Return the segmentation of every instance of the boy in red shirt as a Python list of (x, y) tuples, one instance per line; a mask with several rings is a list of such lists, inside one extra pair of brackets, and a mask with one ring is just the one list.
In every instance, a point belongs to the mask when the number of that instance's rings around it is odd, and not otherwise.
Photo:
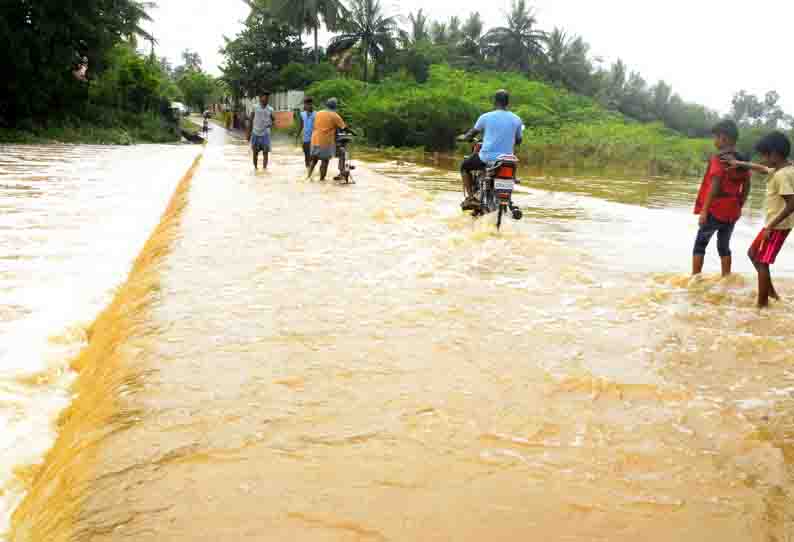
[(742, 158), (738, 156), (736, 149), (739, 133), (736, 123), (730, 119), (717, 124), (712, 130), (715, 146), (719, 152), (710, 158), (708, 170), (701, 185), (695, 206), (694, 212), (699, 215), (699, 229), (696, 239), (693, 254), (693, 275), (699, 275), (702, 271), (707, 247), (716, 232), (718, 238), (717, 245), (719, 255), (721, 259), (722, 276), (730, 275), (732, 267), (732, 257), (730, 242), (735, 225), (741, 216), (742, 209), (750, 190), (751, 172), (746, 168), (729, 168), (725, 162)]

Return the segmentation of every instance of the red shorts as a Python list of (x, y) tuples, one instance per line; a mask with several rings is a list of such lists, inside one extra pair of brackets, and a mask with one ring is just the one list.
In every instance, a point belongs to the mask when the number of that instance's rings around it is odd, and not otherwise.
[(791, 230), (772, 230), (768, 241), (764, 237), (766, 229), (762, 229), (760, 233), (751, 246), (749, 254), (751, 258), (754, 262), (769, 265), (774, 264), (777, 256), (782, 248)]

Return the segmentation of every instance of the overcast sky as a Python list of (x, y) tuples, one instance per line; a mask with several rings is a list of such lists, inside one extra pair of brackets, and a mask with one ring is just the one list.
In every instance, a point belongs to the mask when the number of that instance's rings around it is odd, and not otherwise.
[[(664, 78), (684, 99), (704, 104), (722, 112), (728, 111), (733, 93), (742, 89), (761, 95), (771, 89), (779, 91), (788, 112), (794, 114), (794, 2), (786, 0), (770, 0), (761, 4), (731, 0), (669, 0), (653, 2), (646, 0), (528, 0), (535, 7), (541, 28), (547, 30), (560, 25), (570, 33), (582, 35), (591, 45), (593, 55), (602, 57), (608, 62), (620, 57), (632, 68), (637, 70), (651, 83)], [(218, 50), (223, 44), (223, 35), (234, 37), (249, 10), (242, 0), (158, 0), (159, 7), (151, 12), (155, 20), (151, 27), (159, 41), (158, 54), (179, 63), (181, 51), (187, 48), (199, 51), (209, 72), (217, 74), (223, 59)], [(401, 0), (382, 0), (391, 13), (406, 15), (421, 7), (434, 18), (465, 17), (469, 12), (479, 11), (488, 26), (501, 25), (510, 0)], [(775, 51), (781, 52), (781, 61), (775, 59)]]

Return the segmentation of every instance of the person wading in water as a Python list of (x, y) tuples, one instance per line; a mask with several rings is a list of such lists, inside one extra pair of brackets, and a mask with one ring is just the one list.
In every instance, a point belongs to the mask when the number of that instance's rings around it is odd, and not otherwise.
[(336, 155), (336, 133), (338, 129), (346, 129), (346, 124), (336, 111), (338, 107), (338, 102), (334, 97), (327, 101), (326, 105), (327, 109), (316, 113), (314, 123), (314, 128), (311, 140), (311, 162), (307, 177), (310, 179), (318, 162), (321, 162), (320, 173), (321, 181), (325, 180), (330, 160)]
[(256, 171), (258, 168), (258, 156), (259, 152), (263, 152), (263, 168), (267, 170), (271, 148), (271, 129), (274, 123), (274, 113), (273, 109), (269, 104), (269, 93), (266, 92), (259, 96), (259, 102), (255, 107), (249, 118), (249, 126), (248, 139), (252, 147), (253, 155), (253, 163)]
[(306, 97), (304, 100), (304, 111), (300, 113), (300, 125), (297, 137), (303, 136), (303, 149), (305, 160), (305, 165), (308, 170), (311, 166), (311, 143), (314, 127), (315, 115), (313, 101), (312, 97)]

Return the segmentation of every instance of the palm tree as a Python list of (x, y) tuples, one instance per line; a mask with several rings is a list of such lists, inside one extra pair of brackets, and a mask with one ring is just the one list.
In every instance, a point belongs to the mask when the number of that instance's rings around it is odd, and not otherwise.
[(340, 0), (245, 0), (253, 7), (258, 6), (277, 17), (301, 33), (313, 31), (314, 37), (314, 53), (315, 63), (319, 65), (319, 28), (322, 19), (328, 29), (335, 30), (341, 17), (345, 15), (346, 9)]
[(155, 38), (141, 26), (141, 22), (152, 22), (152, 19), (147, 10), (156, 8), (155, 2), (133, 0), (128, 2), (123, 2), (117, 7), (123, 15), (123, 20), (127, 22), (128, 26), (125, 30), (128, 36), (134, 38), (138, 36), (151, 42), (156, 42)]
[(450, 46), (457, 47), (463, 39), (463, 31), (462, 31), (460, 18), (457, 16), (452, 16), (449, 21), (447, 29), (448, 39)]
[(398, 36), (401, 43), (402, 47), (406, 49), (430, 41), (429, 25), (430, 21), (423, 11), (423, 9), (419, 9), (416, 13), (410, 13), (408, 17), (408, 21), (411, 25), (410, 32), (402, 29), (398, 30)]
[(568, 50), (570, 42), (570, 38), (565, 31), (559, 28), (555, 28), (549, 36), (547, 51), (547, 63), (546, 70), (549, 81), (556, 84), (563, 84), (564, 80), (566, 54)]
[(544, 69), (547, 79), (554, 84), (561, 85), (577, 93), (586, 94), (593, 92), (593, 65), (589, 57), (589, 46), (580, 36), (570, 36), (563, 29), (555, 28), (548, 38), (547, 55)]
[(478, 11), (469, 15), (469, 17), (464, 24), (462, 29), (463, 37), (475, 43), (479, 43), (482, 37), (482, 33), (484, 28), (484, 24)]
[(432, 40), (435, 45), (442, 45), (446, 44), (449, 40), (449, 36), (447, 24), (443, 22), (437, 21), (433, 21), (431, 26), (430, 33)]
[(483, 38), (486, 50), (491, 56), (495, 56), (500, 68), (517, 68), (524, 72), (529, 72), (530, 66), (534, 63), (540, 62), (545, 57), (545, 48), (548, 37), (546, 33), (536, 29), (537, 21), (533, 10), (526, 6), (526, 0), (513, 0), (511, 12), (507, 14), (507, 26), (492, 29)]
[(478, 12), (471, 14), (463, 25), (460, 31), (461, 35), (457, 48), (461, 58), (468, 61), (472, 67), (482, 65), (483, 61), (482, 36), (484, 24)]
[(380, 0), (351, 0), (350, 13), (342, 25), (342, 34), (333, 38), (328, 47), (328, 54), (332, 55), (348, 51), (359, 45), (363, 56), (363, 81), (368, 82), (368, 65), (370, 55), (376, 62), (383, 57), (386, 51), (394, 47), (394, 35), (398, 29), (398, 18), (391, 16), (387, 17), (383, 12)]
[(411, 30), (410, 39), (411, 43), (416, 44), (427, 41), (429, 40), (428, 23), (428, 17), (423, 13), (423, 9), (419, 9), (415, 14), (409, 14), (409, 20), (411, 24)]

